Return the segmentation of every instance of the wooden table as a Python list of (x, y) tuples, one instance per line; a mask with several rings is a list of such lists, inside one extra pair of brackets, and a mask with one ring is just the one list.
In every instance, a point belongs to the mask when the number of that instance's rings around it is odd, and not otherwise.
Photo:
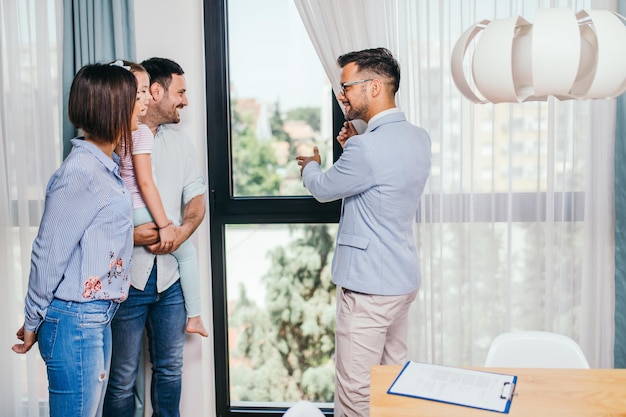
[(402, 366), (372, 366), (371, 371), (371, 400), (370, 417), (402, 417), (406, 416), (417, 417), (490, 417), (505, 416), (518, 417), (561, 416), (565, 417), (626, 416), (626, 369), (547, 369), (525, 368), (471, 368), (485, 371), (516, 375), (518, 379), (509, 414), (505, 414), (438, 402), (387, 394), (387, 390), (401, 371)]

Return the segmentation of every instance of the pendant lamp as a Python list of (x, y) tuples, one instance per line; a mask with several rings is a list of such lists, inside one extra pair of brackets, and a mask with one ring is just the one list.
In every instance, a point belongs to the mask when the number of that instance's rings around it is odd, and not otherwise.
[(624, 17), (611, 11), (603, 10), (582, 10), (576, 13), (567, 8), (537, 9), (534, 25), (520, 16), (493, 20), (481, 20), (466, 30), (456, 42), (451, 57), (451, 71), (454, 83), (463, 95), (474, 103), (508, 103), (534, 101), (544, 101), (551, 95), (560, 100), (614, 98), (626, 90), (626, 29)]

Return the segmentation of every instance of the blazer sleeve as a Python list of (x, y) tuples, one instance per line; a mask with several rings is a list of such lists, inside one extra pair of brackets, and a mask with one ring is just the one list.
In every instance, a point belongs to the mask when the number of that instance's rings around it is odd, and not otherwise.
[(374, 186), (374, 177), (372, 167), (372, 155), (365, 142), (361, 136), (354, 136), (346, 142), (342, 156), (326, 172), (322, 172), (320, 165), (314, 162), (307, 164), (303, 171), (303, 184), (319, 202), (328, 202), (356, 195)]

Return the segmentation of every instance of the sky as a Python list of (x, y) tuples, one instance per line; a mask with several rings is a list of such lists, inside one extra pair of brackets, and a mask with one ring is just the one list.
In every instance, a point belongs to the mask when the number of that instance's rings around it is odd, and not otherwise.
[(230, 78), (234, 88), (235, 97), (242, 98), (256, 97), (268, 102), (279, 100), (281, 110), (297, 107), (310, 106), (319, 107), (322, 103), (322, 87), (327, 83), (325, 73), (292, 0), (230, 0), (228, 4), (229, 22)]

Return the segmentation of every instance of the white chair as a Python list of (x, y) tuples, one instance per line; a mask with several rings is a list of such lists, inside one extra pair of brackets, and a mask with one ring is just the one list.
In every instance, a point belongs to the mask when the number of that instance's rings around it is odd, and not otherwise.
[(324, 417), (324, 415), (319, 408), (316, 407), (313, 403), (306, 401), (300, 401), (295, 404), (287, 410), (283, 417)]
[(542, 331), (521, 331), (500, 334), (493, 341), (488, 352), (485, 363), (485, 367), (509, 367), (532, 368), (590, 368), (589, 364), (580, 346), (573, 340), (566, 336), (554, 333)]

